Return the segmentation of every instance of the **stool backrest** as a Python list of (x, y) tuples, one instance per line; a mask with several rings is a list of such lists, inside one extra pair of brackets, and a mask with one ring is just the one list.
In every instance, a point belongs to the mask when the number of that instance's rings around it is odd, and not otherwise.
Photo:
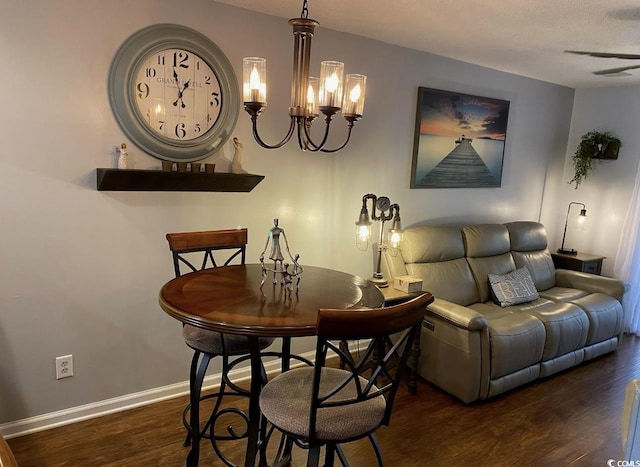
[[(175, 276), (178, 277), (187, 272), (194, 272), (198, 270), (230, 265), (235, 259), (236, 264), (245, 264), (248, 235), (246, 228), (238, 229), (172, 233), (166, 235), (173, 258)], [(223, 250), (226, 254), (221, 261), (220, 254)]]
[[(423, 294), (405, 303), (378, 309), (321, 309), (318, 316), (317, 331), (318, 340), (316, 350), (315, 369), (310, 418), (310, 440), (315, 436), (313, 432), (318, 410), (329, 407), (353, 406), (357, 414), (357, 405), (383, 395), (386, 401), (385, 413), (380, 425), (389, 425), (391, 410), (400, 379), (416, 335), (419, 331), (427, 306), (432, 300), (431, 294)], [(328, 352), (337, 354), (349, 372), (339, 384), (332, 388), (320, 388), (320, 377)], [(341, 348), (339, 340), (369, 339), (366, 348), (357, 352), (355, 356)], [(348, 398), (344, 396), (346, 387), (351, 387)]]

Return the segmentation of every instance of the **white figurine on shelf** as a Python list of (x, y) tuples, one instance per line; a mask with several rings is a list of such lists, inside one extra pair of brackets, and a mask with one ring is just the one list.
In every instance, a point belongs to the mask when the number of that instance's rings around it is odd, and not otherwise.
[(118, 148), (119, 155), (117, 163), (117, 168), (120, 169), (127, 169), (128, 163), (128, 156), (127, 147), (125, 143), (122, 143), (119, 149)]
[(231, 165), (231, 173), (236, 174), (243, 174), (248, 173), (243, 169), (242, 164), (243, 146), (237, 137), (233, 137), (233, 142), (235, 150)]

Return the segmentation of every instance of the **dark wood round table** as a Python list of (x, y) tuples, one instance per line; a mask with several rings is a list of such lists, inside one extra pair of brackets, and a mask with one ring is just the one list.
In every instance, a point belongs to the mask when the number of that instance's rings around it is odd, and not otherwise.
[[(384, 297), (378, 288), (370, 282), (354, 275), (329, 269), (309, 266), (304, 266), (298, 291), (294, 290), (288, 295), (284, 286), (274, 283), (270, 272), (261, 290), (261, 264), (247, 264), (208, 269), (184, 275), (169, 281), (160, 289), (159, 300), (161, 308), (172, 317), (186, 324), (217, 331), (247, 336), (251, 353), (251, 396), (249, 402), (249, 430), (245, 466), (254, 466), (258, 445), (260, 413), (259, 406), (261, 356), (257, 337), (298, 337), (315, 335), (318, 309), (323, 308), (347, 309), (352, 308), (378, 308), (384, 306)], [(198, 465), (199, 443), (194, 442), (187, 460), (187, 466)]]

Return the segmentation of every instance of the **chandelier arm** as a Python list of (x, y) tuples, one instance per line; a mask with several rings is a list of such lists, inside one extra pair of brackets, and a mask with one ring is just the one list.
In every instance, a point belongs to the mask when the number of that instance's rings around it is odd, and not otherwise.
[[(308, 130), (307, 125), (304, 125), (304, 134), (306, 142), (307, 149), (313, 152), (321, 151), (327, 141), (330, 129), (330, 122), (331, 124), (333, 114), (326, 114), (325, 117), (325, 130), (322, 141), (318, 144), (314, 143), (309, 134)], [(331, 151), (323, 151), (326, 152), (333, 152)]]
[(278, 143), (274, 145), (269, 145), (262, 140), (258, 133), (257, 126), (257, 115), (252, 117), (252, 129), (254, 138), (259, 145), (264, 148), (269, 149), (275, 149), (279, 148), (283, 146), (290, 140), (294, 133), (295, 127), (296, 118), (293, 116), (290, 117), (291, 120), (289, 129), (285, 137)]
[(304, 151), (308, 150), (313, 151), (313, 149), (309, 147), (308, 141), (304, 136), (302, 128), (304, 125), (305, 129), (307, 125), (306, 119), (297, 119), (297, 136), (300, 149)]
[(330, 149), (325, 149), (321, 148), (320, 151), (324, 153), (334, 153), (339, 151), (345, 147), (349, 142), (351, 134), (351, 131), (353, 127), (353, 123), (348, 124), (348, 132), (347, 137), (344, 143), (340, 146), (334, 149), (328, 150)]

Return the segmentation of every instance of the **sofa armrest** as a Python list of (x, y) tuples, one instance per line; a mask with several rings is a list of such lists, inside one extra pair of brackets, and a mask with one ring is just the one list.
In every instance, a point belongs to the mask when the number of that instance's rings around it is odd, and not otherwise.
[(428, 311), (438, 316), (442, 319), (458, 327), (472, 331), (477, 331), (485, 328), (489, 325), (485, 316), (469, 308), (441, 299), (436, 299), (427, 308)]
[(621, 303), (626, 289), (625, 283), (619, 280), (610, 278), (571, 270), (559, 269), (556, 272), (556, 286), (571, 288), (587, 291), (593, 293), (603, 293), (614, 297)]

